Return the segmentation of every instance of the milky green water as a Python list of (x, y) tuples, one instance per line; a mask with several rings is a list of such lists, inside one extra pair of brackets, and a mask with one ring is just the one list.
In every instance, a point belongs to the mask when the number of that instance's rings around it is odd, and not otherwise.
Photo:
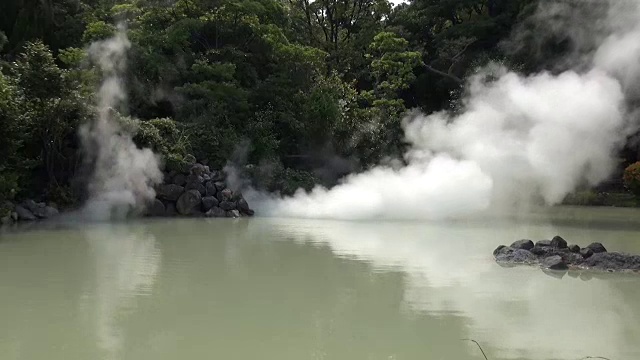
[(133, 360), (246, 359), (484, 359), (475, 345), (459, 340), (472, 337), (481, 343), (489, 359), (578, 359), (585, 356), (603, 356), (612, 359), (640, 359), (640, 276), (581, 273), (569, 273), (561, 278), (529, 267), (503, 268), (493, 262), (491, 252), (497, 245), (521, 238), (549, 238), (557, 234), (581, 245), (600, 240), (611, 250), (640, 252), (640, 211), (621, 209), (556, 209), (551, 216), (540, 215), (512, 222), (484, 220), (435, 223), (423, 222), (351, 222), (281, 219), (172, 219), (113, 224), (49, 226), (0, 233), (0, 360), (129, 359)]

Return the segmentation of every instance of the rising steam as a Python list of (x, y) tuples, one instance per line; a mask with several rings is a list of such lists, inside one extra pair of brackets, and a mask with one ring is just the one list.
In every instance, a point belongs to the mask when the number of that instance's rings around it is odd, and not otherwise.
[(119, 26), (117, 34), (109, 39), (93, 43), (89, 49), (89, 56), (99, 67), (103, 75), (103, 80), (97, 95), (98, 101), (97, 116), (94, 120), (81, 128), (79, 134), (92, 174), (88, 183), (89, 198), (83, 210), (83, 215), (94, 220), (106, 220), (125, 217), (132, 213), (142, 211), (148, 202), (155, 197), (154, 185), (162, 181), (162, 175), (158, 165), (158, 159), (150, 149), (139, 149), (134, 143), (130, 134), (123, 130), (117, 120), (119, 108), (127, 98), (122, 82), (121, 76), (126, 67), (126, 53), (131, 45), (122, 26)]
[[(329, 190), (317, 186), (311, 193), (298, 192), (294, 197), (279, 199), (256, 194), (251, 200), (261, 215), (293, 217), (350, 219), (389, 218), (437, 219), (461, 216), (491, 209), (510, 209), (536, 201), (549, 205), (560, 203), (566, 195), (582, 185), (596, 185), (608, 177), (616, 165), (615, 156), (632, 128), (629, 104), (640, 92), (637, 85), (640, 74), (640, 1), (635, 0), (610, 5), (607, 15), (594, 26), (591, 36), (584, 36), (588, 25), (581, 28), (579, 41), (598, 42), (580, 47), (591, 51), (586, 55), (582, 53), (576, 67), (558, 74), (542, 73), (525, 76), (492, 63), (468, 81), (462, 111), (455, 114), (440, 112), (426, 116), (418, 115), (405, 120), (404, 129), (406, 138), (412, 146), (405, 156), (408, 165), (399, 169), (380, 166), (369, 171), (346, 178), (343, 183)], [(570, 34), (571, 22), (553, 28), (563, 28)]]

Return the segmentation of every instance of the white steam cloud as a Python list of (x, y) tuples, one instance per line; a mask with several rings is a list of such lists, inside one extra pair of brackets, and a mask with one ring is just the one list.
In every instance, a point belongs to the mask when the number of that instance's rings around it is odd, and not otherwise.
[[(607, 179), (616, 165), (615, 156), (633, 127), (627, 104), (640, 92), (636, 89), (640, 73), (640, 1), (634, 0), (610, 5), (608, 15), (595, 29), (592, 37), (582, 37), (573, 41), (600, 41), (592, 46), (589, 64), (585, 69), (583, 54), (575, 69), (556, 74), (542, 73), (526, 76), (515, 73), (492, 63), (469, 80), (463, 111), (455, 114), (440, 112), (426, 116), (418, 115), (405, 120), (405, 136), (412, 146), (405, 155), (408, 165), (399, 169), (380, 166), (366, 172), (348, 177), (339, 185), (330, 190), (318, 187), (310, 193), (298, 192), (295, 196), (282, 199), (253, 194), (252, 202), (259, 214), (270, 216), (347, 219), (437, 219), (457, 217), (492, 209), (511, 209), (515, 206), (525, 206), (533, 201), (552, 205), (561, 202), (566, 195), (582, 185), (593, 186)], [(564, 24), (566, 29), (574, 24)]]
[(127, 98), (122, 82), (121, 76), (126, 67), (126, 53), (131, 45), (122, 26), (119, 26), (117, 34), (111, 38), (93, 43), (89, 49), (89, 56), (99, 65), (104, 78), (97, 94), (98, 100), (97, 118), (80, 129), (80, 138), (92, 171), (88, 186), (89, 198), (83, 210), (83, 216), (95, 220), (106, 220), (123, 218), (133, 213), (142, 211), (148, 202), (155, 197), (154, 185), (162, 181), (162, 174), (159, 168), (158, 159), (150, 149), (139, 149), (134, 143), (130, 134), (121, 128), (117, 120), (117, 110)]

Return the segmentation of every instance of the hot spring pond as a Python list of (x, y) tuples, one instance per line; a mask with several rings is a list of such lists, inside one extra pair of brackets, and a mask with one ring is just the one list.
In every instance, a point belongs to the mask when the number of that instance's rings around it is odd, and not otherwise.
[(603, 356), (612, 360), (640, 359), (640, 275), (571, 272), (561, 277), (530, 267), (504, 268), (493, 262), (492, 251), (496, 246), (520, 238), (543, 239), (558, 234), (579, 245), (601, 240), (610, 251), (640, 252), (640, 210), (597, 208), (559, 208), (512, 221), (398, 222), (351, 222), (285, 219), (165, 219), (124, 223), (65, 226), (40, 226), (0, 234), (0, 360), (129, 359), (133, 360), (248, 359), (267, 360), (354, 359), (484, 359), (476, 346), (459, 339), (470, 338), (480, 341), (489, 359), (577, 359), (587, 356)]

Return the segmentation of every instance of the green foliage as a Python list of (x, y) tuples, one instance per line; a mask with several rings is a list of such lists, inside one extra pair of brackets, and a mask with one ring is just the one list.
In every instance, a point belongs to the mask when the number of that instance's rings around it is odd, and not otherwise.
[(625, 186), (633, 193), (640, 196), (640, 162), (635, 162), (627, 167), (624, 171), (623, 178)]
[(461, 94), (463, 80), (477, 67), (496, 59), (511, 65), (522, 62), (526, 70), (530, 64), (506, 54), (497, 46), (530, 13), (532, 0), (497, 1), (475, 0), (417, 0), (393, 8), (388, 0), (290, 0), (219, 0), (133, 1), (89, 0), (24, 1), (6, 0), (0, 15), (0, 151), (8, 156), (0, 156), (0, 199), (43, 193), (64, 205), (75, 201), (70, 185), (80, 158), (76, 133), (78, 126), (92, 116), (93, 95), (100, 81), (100, 73), (88, 66), (86, 50), (92, 42), (113, 36), (118, 22), (125, 22), (131, 43), (124, 77), (128, 108), (121, 124), (132, 133), (138, 146), (150, 147), (163, 158), (167, 169), (187, 169), (197, 157), (215, 167), (222, 167), (242, 149), (240, 162), (273, 165), (258, 177), (264, 188), (292, 193), (299, 186), (310, 190), (317, 179), (287, 159), (304, 158), (330, 150), (338, 156), (360, 159), (362, 167), (373, 166), (387, 156), (399, 157), (404, 150), (401, 119), (408, 109), (419, 107), (429, 112), (446, 108)]

